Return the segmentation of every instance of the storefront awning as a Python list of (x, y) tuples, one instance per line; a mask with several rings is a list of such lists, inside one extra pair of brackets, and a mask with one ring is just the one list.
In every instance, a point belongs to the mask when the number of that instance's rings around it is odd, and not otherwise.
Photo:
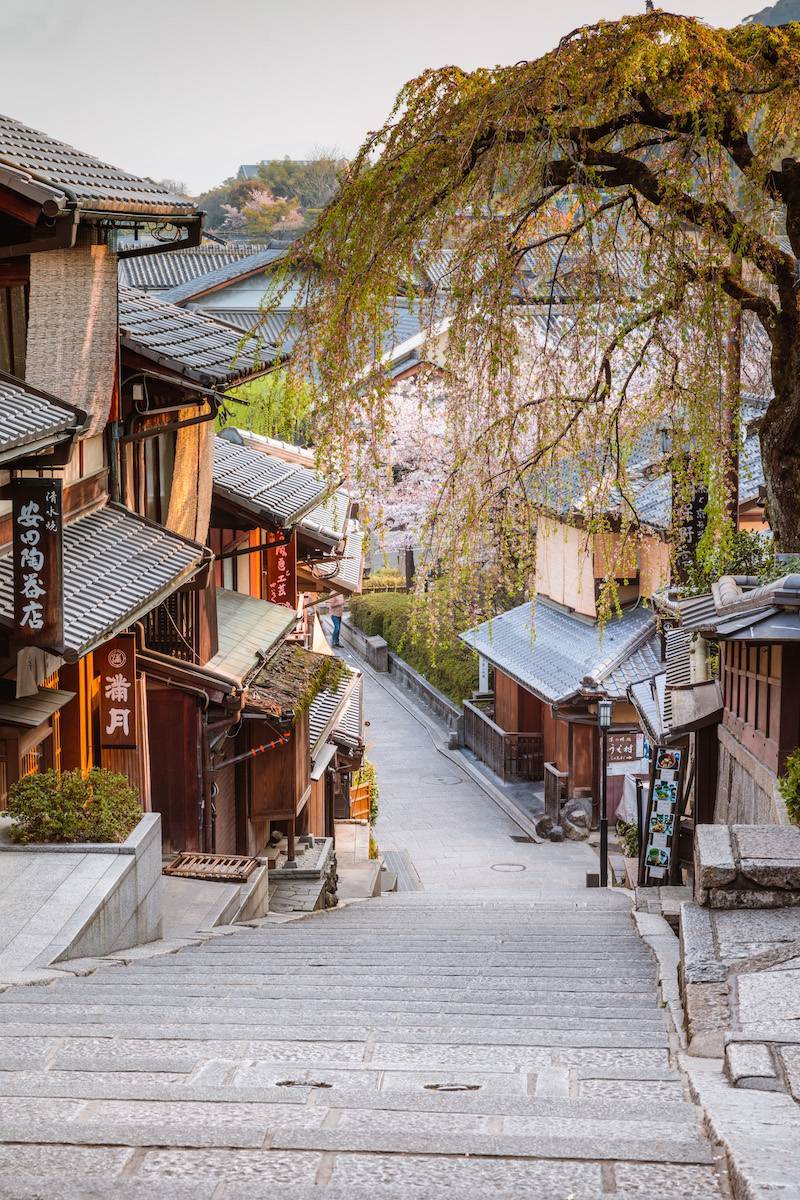
[(218, 653), (206, 664), (209, 668), (247, 683), (263, 664), (273, 648), (295, 625), (297, 618), (294, 610), (220, 587), (216, 592), (218, 625)]
[(74, 698), (75, 693), (63, 690), (43, 688), (39, 688), (37, 694), (17, 699), (0, 699), (0, 725), (6, 724), (28, 728), (35, 728), (42, 724)]
[[(75, 661), (138, 620), (194, 576), (211, 555), (205, 546), (182, 537), (114, 503), (109, 503), (65, 525), (63, 532), (63, 574), (64, 648), (48, 647), (69, 661)], [(11, 624), (13, 617), (13, 566), (11, 552), (0, 555), (0, 622)]]

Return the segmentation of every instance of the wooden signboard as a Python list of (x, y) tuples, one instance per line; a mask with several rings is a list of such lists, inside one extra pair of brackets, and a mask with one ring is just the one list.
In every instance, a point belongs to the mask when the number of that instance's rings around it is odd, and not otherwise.
[[(297, 609), (297, 572), (296, 539), (294, 533), (287, 545), (279, 544), (266, 550), (267, 566), (267, 598), (271, 603)], [(274, 535), (277, 541), (279, 535)]]
[(641, 756), (639, 745), (640, 734), (637, 730), (609, 734), (607, 738), (608, 763), (624, 763), (638, 760)]
[(99, 672), (100, 718), (100, 747), (111, 749), (134, 749), (137, 744), (136, 642), (133, 634), (122, 634), (107, 642), (94, 653), (94, 661)]
[(676, 876), (674, 857), (677, 852), (677, 840), (683, 805), (682, 787), (685, 768), (686, 750), (669, 747), (655, 747), (651, 776), (651, 781), (640, 861), (639, 884), (661, 886)]
[(62, 551), (63, 513), (61, 479), (14, 479), (10, 486), (13, 529), (12, 540), (14, 603), (14, 638), (17, 643), (57, 650), (63, 648), (63, 574)]

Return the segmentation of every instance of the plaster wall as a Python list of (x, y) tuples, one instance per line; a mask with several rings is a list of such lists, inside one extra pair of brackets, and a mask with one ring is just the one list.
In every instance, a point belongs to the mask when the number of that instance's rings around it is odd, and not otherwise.
[(541, 518), (537, 530), (536, 589), (538, 593), (583, 615), (596, 617), (594, 581), (593, 538), (584, 531), (549, 518)]

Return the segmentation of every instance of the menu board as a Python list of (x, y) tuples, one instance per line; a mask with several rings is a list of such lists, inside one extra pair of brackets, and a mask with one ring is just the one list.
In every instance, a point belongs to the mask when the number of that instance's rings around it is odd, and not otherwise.
[(663, 884), (673, 872), (673, 854), (677, 852), (677, 835), (681, 810), (681, 788), (685, 751), (666, 747), (657, 747), (652, 768), (652, 779), (645, 826), (644, 846), (640, 866), (640, 883)]

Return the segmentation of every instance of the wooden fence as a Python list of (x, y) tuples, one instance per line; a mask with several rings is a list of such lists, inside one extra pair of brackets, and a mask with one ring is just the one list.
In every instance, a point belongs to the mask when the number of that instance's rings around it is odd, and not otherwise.
[(544, 763), (545, 803), (545, 814), (553, 820), (554, 824), (559, 825), (561, 817), (561, 805), (566, 796), (568, 773), (558, 770), (554, 763)]
[(464, 744), (504, 782), (523, 780), (542, 780), (544, 771), (543, 744), (543, 735), (539, 733), (508, 732), (504, 730), (494, 722), (485, 710), (492, 705), (486, 701), (464, 701)]

